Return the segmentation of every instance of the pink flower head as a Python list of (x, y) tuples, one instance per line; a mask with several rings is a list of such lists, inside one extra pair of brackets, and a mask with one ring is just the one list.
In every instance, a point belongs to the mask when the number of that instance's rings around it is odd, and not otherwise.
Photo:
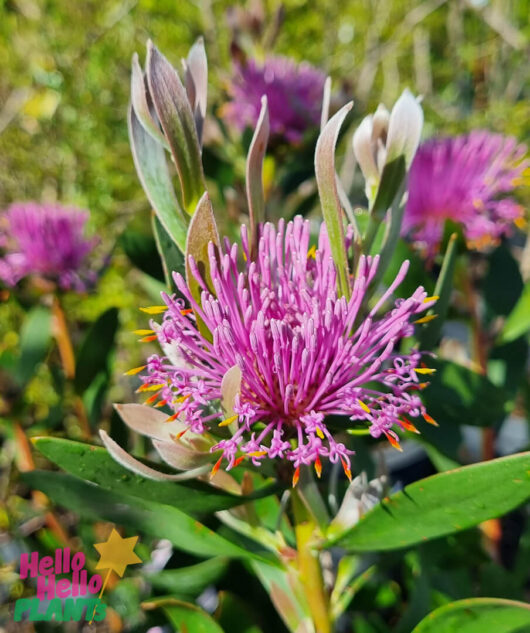
[(88, 211), (54, 205), (27, 202), (12, 204), (1, 219), (4, 225), (0, 226), (1, 246), (7, 252), (0, 259), (0, 279), (9, 286), (13, 286), (20, 280), (29, 275), (37, 275), (55, 282), (63, 289), (82, 291), (95, 282), (96, 274), (88, 269), (87, 258), (98, 240), (84, 238), (84, 228), (89, 215)]
[(270, 57), (262, 64), (251, 58), (244, 65), (236, 64), (235, 73), (229, 88), (229, 92), (232, 100), (224, 106), (223, 112), (228, 122), (242, 132), (247, 127), (254, 128), (259, 117), (262, 95), (267, 96), (270, 122), (271, 135), (282, 137), (292, 143), (300, 142), (307, 128), (315, 128), (319, 125), (325, 78), (324, 73), (305, 62), (297, 65), (292, 59), (281, 57)]
[(151, 356), (143, 377), (144, 389), (159, 388), (158, 394), (148, 400), (163, 399), (194, 433), (206, 432), (224, 421), (219, 402), (224, 374), (237, 363), (242, 373), (241, 390), (237, 397), (231, 422), (232, 435), (212, 448), (221, 452), (229, 470), (246, 457), (258, 466), (265, 458), (290, 460), (295, 468), (295, 482), (300, 464), (313, 464), (320, 474), (321, 458), (341, 463), (350, 477), (350, 449), (335, 439), (324, 421), (329, 414), (345, 415), (368, 426), (373, 437), (385, 434), (394, 445), (399, 446), (395, 429), (416, 429), (404, 416), (428, 418), (417, 391), (423, 387), (417, 376), (430, 371), (421, 367), (420, 352), (401, 354), (395, 350), (399, 340), (413, 333), (412, 317), (430, 307), (434, 302), (420, 286), (409, 299), (398, 299), (390, 310), (378, 316), (380, 310), (406, 275), (408, 262), (403, 263), (396, 279), (370, 311), (363, 306), (366, 290), (376, 274), (378, 257), (361, 258), (350, 300), (336, 294), (336, 271), (324, 225), (321, 231), (317, 250), (309, 248), (310, 222), (299, 217), (286, 224), (280, 220), (277, 230), (270, 222), (262, 226), (257, 258), (251, 262), (246, 227), (241, 229), (244, 266), (238, 266), (238, 246), (227, 241), (219, 259), (210, 243), (210, 269), (215, 297), (209, 292), (192, 259), (190, 263), (203, 290), (200, 307), (195, 301), (182, 275), (174, 274), (177, 287), (211, 333), (210, 341), (199, 331), (194, 315), (181, 299), (162, 294), (167, 308), (161, 324), (152, 323), (166, 356)]
[(503, 235), (509, 233), (512, 223), (522, 217), (523, 209), (508, 194), (514, 190), (527, 164), (521, 160), (526, 151), (526, 146), (517, 144), (514, 138), (482, 131), (474, 131), (468, 135), (430, 140), (420, 146), (412, 164), (409, 177), (408, 198), (402, 229), (403, 235), (408, 235), (431, 256), (435, 254), (443, 235), (445, 220), (451, 220), (462, 225), (465, 236), (472, 247), (482, 247), (495, 242)]

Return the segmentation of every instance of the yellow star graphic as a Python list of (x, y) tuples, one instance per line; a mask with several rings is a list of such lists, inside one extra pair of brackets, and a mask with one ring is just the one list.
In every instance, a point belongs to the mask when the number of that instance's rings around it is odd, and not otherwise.
[(121, 578), (126, 568), (129, 564), (142, 563), (142, 561), (133, 551), (138, 540), (138, 536), (127, 538), (122, 538), (118, 532), (113, 528), (111, 533), (107, 541), (102, 543), (94, 544), (94, 546), (100, 554), (100, 559), (96, 566), (96, 569), (107, 569), (115, 571)]

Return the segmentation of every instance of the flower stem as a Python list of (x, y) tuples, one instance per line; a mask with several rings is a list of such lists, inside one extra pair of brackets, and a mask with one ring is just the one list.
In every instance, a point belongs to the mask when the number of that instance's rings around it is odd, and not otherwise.
[[(75, 377), (75, 356), (71, 339), (64, 311), (61, 305), (59, 298), (55, 295), (53, 298), (52, 309), (54, 335), (56, 339), (60, 357), (65, 376), (69, 381), (73, 381)], [(82, 434), (84, 439), (89, 439), (91, 435), (90, 427), (82, 400), (78, 395), (74, 395), (74, 406), (80, 426)]]
[(292, 494), (292, 501), (295, 520), (295, 532), (297, 547), (297, 556), (300, 579), (304, 589), (315, 627), (315, 633), (332, 633), (333, 629), (330, 617), (329, 598), (324, 586), (323, 577), (318, 552), (314, 547), (314, 539), (315, 533), (318, 528), (305, 506), (295, 488)]

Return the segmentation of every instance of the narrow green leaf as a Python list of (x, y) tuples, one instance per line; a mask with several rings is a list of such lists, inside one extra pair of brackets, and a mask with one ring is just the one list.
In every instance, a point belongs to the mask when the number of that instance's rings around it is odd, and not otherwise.
[(186, 90), (189, 102), (192, 106), (199, 144), (202, 142), (202, 136), (203, 126), (206, 114), (207, 100), (208, 76), (208, 66), (203, 36), (200, 36), (190, 49), (187, 58), (184, 63), (185, 67), (185, 76)]
[(397, 195), (399, 194), (406, 175), (406, 164), (404, 155), (400, 155), (392, 161), (385, 164), (382, 173), (376, 196), (371, 210), (371, 215), (379, 222), (384, 220), (387, 210), (391, 208)]
[(339, 132), (345, 117), (354, 105), (351, 101), (335, 114), (325, 126), (319, 137), (315, 152), (315, 172), (324, 220), (326, 224), (332, 254), (337, 270), (338, 291), (348, 299), (350, 295), (349, 273), (347, 256), (344, 236), (343, 215), (337, 188), (335, 164), (335, 149)]
[(117, 308), (110, 308), (101, 315), (91, 327), (85, 336), (77, 355), (75, 377), (75, 390), (80, 394), (89, 387), (94, 378), (102, 371), (108, 372), (110, 356), (114, 348), (115, 338), (119, 325)]
[(414, 629), (412, 633), (483, 633), (487, 632), (502, 633), (530, 633), (530, 604), (497, 598), (471, 598), (450, 603), (438, 608), (421, 621)]
[(449, 240), (447, 248), (436, 284), (434, 292), (434, 296), (438, 296), (439, 298), (433, 309), (429, 310), (427, 314), (437, 314), (437, 318), (423, 326), (419, 337), (419, 348), (423, 350), (431, 350), (439, 341), (449, 306), (453, 284), (453, 279), (457, 253), (457, 234), (453, 233)]
[(163, 147), (144, 130), (131, 105), (129, 109), (128, 120), (129, 137), (133, 158), (139, 179), (150, 203), (155, 211), (165, 229), (181, 250), (184, 253), (187, 228), (187, 221), (178, 203), (170, 177)]
[(169, 143), (178, 173), (181, 186), (184, 209), (192, 215), (199, 200), (205, 189), (199, 143), (194, 118), (186, 92), (176, 71), (169, 62), (152, 43), (148, 40), (146, 68), (149, 89), (157, 115), (165, 135)]
[[(200, 200), (190, 223), (187, 237), (185, 254), (186, 264), (186, 280), (193, 297), (199, 306), (201, 305), (201, 294), (202, 290), (191, 269), (189, 258), (192, 256), (204, 282), (212, 294), (215, 294), (211, 279), (208, 249), (211, 241), (219, 250), (220, 240), (212, 206), (208, 194), (204, 193)], [(198, 328), (207, 340), (212, 340), (212, 335), (195, 310)]]
[(52, 336), (51, 321), (51, 312), (46, 308), (38, 306), (31, 309), (27, 314), (22, 325), (20, 333), (20, 355), (16, 369), (16, 376), (19, 382), (23, 385), (32, 378), (36, 370), (37, 365), (44, 360), (49, 348)]
[(404, 490), (386, 499), (363, 517), (352, 529), (331, 539), (328, 545), (338, 545), (352, 551), (379, 551), (397, 549), (463, 530), (492, 518), (498, 517), (515, 508), (530, 498), (530, 453), (526, 452), (441, 473), (406, 486)]
[(171, 623), (176, 629), (177, 633), (223, 633), (223, 629), (219, 625), (209, 614), (196, 605), (184, 602), (172, 597), (164, 597), (148, 601), (142, 603), (142, 608), (148, 609), (162, 608)]
[(530, 282), (527, 282), (519, 299), (506, 321), (500, 335), (500, 341), (504, 343), (511, 342), (530, 331)]
[(177, 569), (166, 569), (146, 576), (148, 581), (157, 589), (171, 592), (173, 595), (194, 597), (198, 595), (209, 585), (218, 581), (224, 574), (228, 566), (228, 559), (220, 557), (216, 557), (197, 564)]
[(119, 243), (132, 264), (141, 271), (160, 281), (164, 280), (164, 273), (157, 248), (154, 238), (150, 235), (129, 228), (122, 233), (119, 239)]
[(23, 479), (34, 489), (42, 491), (55, 503), (72, 511), (89, 520), (101, 520), (108, 521), (139, 530), (155, 538), (167, 539), (180, 550), (202, 557), (229, 556), (235, 558), (255, 558), (255, 555), (220, 536), (175, 507), (129, 495), (108, 490), (63, 473), (47, 471), (33, 471), (23, 474)]
[(251, 259), (257, 255), (258, 238), (258, 227), (265, 219), (265, 205), (263, 187), (263, 163), (266, 151), (270, 128), (267, 101), (267, 96), (262, 96), (261, 109), (252, 141), (248, 153), (246, 167), (246, 192), (249, 211), (250, 227)]
[(155, 238), (156, 245), (162, 264), (164, 276), (167, 286), (174, 291), (176, 290), (173, 277), (173, 272), (179, 272), (184, 275), (185, 264), (184, 266), (184, 254), (177, 246), (168, 234), (157, 215), (154, 214), (152, 218), (153, 233)]
[[(51, 461), (70, 474), (80, 477), (111, 491), (138, 497), (161, 504), (174, 505), (181, 511), (192, 516), (198, 516), (237, 506), (245, 502), (247, 498), (237, 496), (198, 480), (174, 483), (153, 481), (132, 473), (118, 464), (104, 448), (54, 437), (38, 437), (33, 439), (34, 446)], [(275, 491), (265, 489), (256, 493), (256, 498)]]

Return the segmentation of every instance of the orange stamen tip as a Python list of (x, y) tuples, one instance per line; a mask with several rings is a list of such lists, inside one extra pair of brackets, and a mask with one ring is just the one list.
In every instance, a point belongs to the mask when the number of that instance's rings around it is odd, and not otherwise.
[(370, 413), (370, 409), (369, 408), (364, 402), (359, 399), (357, 401), (359, 405), (366, 413)]
[(298, 466), (295, 470), (293, 474), (292, 483), (292, 487), (296, 487), (296, 486), (298, 483), (300, 475), (300, 467)]
[(322, 473), (322, 464), (320, 459), (317, 455), (317, 457), (314, 463), (315, 472), (316, 472), (318, 478), (320, 478)]
[(420, 432), (413, 423), (409, 420), (405, 418), (400, 419), (401, 424), (405, 430), (413, 432), (417, 434), (420, 434)]
[(184, 309), (180, 311), (181, 316), (182, 315), (186, 315), (189, 314), (193, 312), (193, 309), (189, 308), (190, 309)]
[(419, 367), (421, 368), (416, 368), (415, 371), (418, 374), (423, 374), (430, 375), (435, 373), (436, 371), (436, 369), (424, 367)]
[(164, 421), (166, 422), (171, 422), (175, 420), (178, 416), (180, 413), (175, 413), (173, 414)]
[(438, 427), (439, 425), (429, 414), (425, 413), (423, 415), (424, 420), (428, 423), (434, 426)]
[(167, 404), (167, 400), (165, 399), (161, 400), (155, 405), (156, 408), (160, 408), (166, 405)]
[(155, 306), (141, 307), (139, 308), (142, 312), (153, 315), (157, 314), (161, 314), (167, 310), (167, 305), (162, 305), (164, 306)]
[(141, 338), (139, 342), (146, 343), (151, 342), (157, 339), (156, 333), (152, 335), (146, 336), (142, 338)]
[(316, 427), (316, 433), (317, 435), (320, 439), (324, 439), (325, 437), (325, 436), (321, 428), (320, 427)]
[(221, 456), (213, 467), (210, 474), (210, 479), (211, 479), (215, 476), (219, 469), (221, 465), (223, 458), (222, 456)]
[(245, 456), (239, 456), (234, 462), (233, 468), (238, 466), (245, 458)]
[(432, 295), (434, 296), (429, 296), (424, 299), (423, 302), (424, 303), (428, 303), (432, 301), (436, 301), (439, 300), (440, 297), (438, 296), (436, 296)]
[(262, 457), (266, 455), (267, 453), (267, 451), (255, 451), (247, 454), (249, 455), (247, 456), (254, 458)]
[(350, 467), (347, 464), (345, 460), (341, 457), (341, 462), (345, 473), (350, 482), (352, 481), (352, 475)]
[(124, 375), (128, 376), (132, 376), (137, 374), (144, 370), (147, 366), (145, 365), (137, 367), (131, 369), (124, 373)]
[(156, 401), (158, 397), (158, 393), (156, 393), (151, 396), (145, 401), (145, 404), (149, 405)]
[(188, 430), (188, 428), (185, 428), (185, 429), (181, 431), (175, 436), (178, 441)]
[(228, 426), (238, 418), (239, 417), (236, 413), (236, 415), (233, 415), (227, 418), (218, 424), (219, 427), (223, 427)]
[(140, 336), (144, 336), (146, 335), (153, 334), (154, 332), (154, 330), (150, 329), (138, 329), (133, 331), (133, 334)]
[(142, 385), (135, 392), (140, 393), (148, 391), (158, 391), (165, 386), (165, 383), (151, 385), (146, 383)]
[(415, 324), (422, 324), (430, 322), (438, 317), (438, 315), (434, 314), (430, 314), (432, 315), (427, 315), (414, 321)]
[(401, 452), (403, 452), (403, 450), (398, 440), (391, 435), (385, 431), (385, 435), (392, 447)]

